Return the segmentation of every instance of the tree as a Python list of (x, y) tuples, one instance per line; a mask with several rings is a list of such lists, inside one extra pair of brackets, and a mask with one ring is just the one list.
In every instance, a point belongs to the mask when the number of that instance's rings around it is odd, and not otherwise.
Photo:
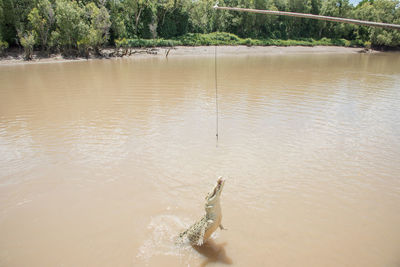
[(86, 5), (85, 9), (89, 18), (90, 23), (89, 30), (87, 38), (88, 38), (88, 44), (99, 54), (99, 49), (102, 45), (108, 41), (109, 31), (111, 24), (110, 20), (110, 16), (106, 8), (103, 5), (99, 8), (92, 2)]
[(110, 33), (111, 41), (122, 38), (127, 37), (126, 34), (127, 29), (124, 23), (123, 5), (122, 4), (120, 0), (116, 0), (114, 1), (108, 1), (107, 4), (107, 9), (109, 10), (111, 26), (110, 27)]
[[(400, 11), (398, 6), (400, 1), (386, 0), (375, 0), (374, 2), (366, 1), (358, 5), (355, 11), (355, 14), (359, 19), (390, 23), (400, 23)], [(400, 46), (400, 32), (395, 30), (391, 30), (379, 28), (373, 28), (365, 29), (364, 27), (360, 27), (357, 32), (359, 38), (363, 38), (364, 39), (369, 38), (372, 45), (379, 46), (389, 46), (391, 47)]]
[(85, 12), (83, 8), (75, 1), (62, 0), (56, 0), (56, 21), (57, 31), (52, 37), (54, 43), (54, 39), (57, 38), (56, 42), (60, 44), (64, 52), (70, 53), (75, 47), (76, 49), (78, 45), (78, 41), (83, 40), (87, 36), (89, 31), (89, 27), (85, 18)]
[[(292, 38), (320, 38), (324, 37), (354, 39), (360, 43), (369, 42), (376, 46), (400, 46), (400, 32), (397, 31), (338, 23), (312, 20), (281, 16), (271, 16), (251, 13), (226, 11), (213, 9), (216, 0), (0, 0), (0, 34), (1, 50), (9, 45), (19, 45), (23, 38), (24, 48), (32, 44), (32, 36), (36, 38), (35, 43), (43, 50), (60, 48), (64, 53), (74, 53), (78, 51), (87, 56), (91, 50), (98, 52), (109, 40), (112, 45), (117, 39), (144, 38), (173, 38), (189, 33), (209, 33), (217, 31), (232, 33), (243, 37), (287, 39)], [(399, 0), (362, 0), (355, 8), (346, 0), (219, 0), (221, 6), (227, 6), (297, 12), (384, 22), (400, 24), (400, 13)]]
[(126, 0), (122, 2), (122, 4), (124, 17), (124, 21), (127, 32), (127, 37), (133, 37), (138, 38), (139, 30), (144, 27), (148, 26), (141, 23), (142, 18), (147, 8), (151, 10), (155, 9), (156, 0)]
[[(352, 18), (352, 7), (349, 3), (349, 0), (326, 0), (322, 2), (321, 15), (337, 17)], [(353, 37), (353, 33), (355, 26), (350, 24), (331, 22), (324, 22), (323, 25), (325, 25), (322, 30), (324, 36), (332, 38), (343, 38), (350, 39)]]
[(32, 28), (36, 33), (39, 39), (42, 50), (48, 49), (48, 39), (50, 35), (50, 31), (54, 24), (55, 18), (54, 11), (51, 4), (48, 0), (38, 0), (36, 6), (31, 11), (28, 16), (28, 19)]
[(23, 46), (24, 50), (24, 56), (26, 60), (31, 60), (33, 55), (33, 50), (35, 43), (35, 38), (36, 40), (35, 34), (36, 33), (32, 31), (30, 32), (26, 32), (19, 37), (20, 39), (21, 45)]
[(31, 9), (33, 8), (34, 2), (30, 0), (2, 0), (3, 18), (2, 16), (3, 24), (2, 31), (2, 35), (3, 39), (11, 44), (18, 44), (19, 39), (18, 34), (25, 32), (28, 22), (27, 16)]
[(3, 28), (4, 21), (3, 6), (3, 0), (0, 0), (0, 41), (2, 40)]

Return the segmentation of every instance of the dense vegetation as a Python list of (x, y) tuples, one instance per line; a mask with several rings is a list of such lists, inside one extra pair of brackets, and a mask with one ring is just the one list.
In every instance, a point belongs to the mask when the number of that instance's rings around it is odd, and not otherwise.
[[(221, 44), (279, 45), (302, 44), (306, 45), (321, 44), (357, 45), (369, 44), (376, 46), (400, 47), (400, 31), (297, 18), (215, 10), (211, 7), (216, 3), (212, 0), (38, 0), (0, 0), (0, 54), (10, 45), (23, 47), (27, 58), (31, 57), (34, 47), (46, 51), (60, 51), (66, 54), (76, 54), (87, 55), (90, 51), (97, 52), (103, 45), (131, 46)], [(400, 24), (399, 0), (364, 0), (354, 7), (345, 0), (219, 0), (221, 6), (229, 6), (299, 12)], [(228, 32), (236, 35), (224, 34), (207, 34), (215, 32)]]

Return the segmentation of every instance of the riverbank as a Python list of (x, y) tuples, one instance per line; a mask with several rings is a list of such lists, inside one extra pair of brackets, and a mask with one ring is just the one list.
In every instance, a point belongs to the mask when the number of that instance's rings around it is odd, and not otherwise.
[[(13, 50), (8, 52), (6, 56), (0, 58), (0, 65), (29, 64), (66, 62), (105, 59), (149, 57), (164, 57), (187, 56), (213, 56), (215, 51), (215, 46), (179, 46), (175, 47), (166, 47), (144, 48), (134, 48), (126, 55), (117, 54), (114, 48), (106, 48), (101, 50), (101, 56), (97, 56), (91, 55), (87, 58), (81, 57), (64, 57), (60, 54), (43, 55), (42, 53), (38, 52), (34, 53), (32, 60), (24, 60), (24, 55), (22, 50)], [(321, 53), (376, 53), (379, 51), (371, 50), (367, 50), (364, 48), (360, 48), (333, 46), (252, 46), (218, 46), (218, 56), (241, 55), (284, 54)]]

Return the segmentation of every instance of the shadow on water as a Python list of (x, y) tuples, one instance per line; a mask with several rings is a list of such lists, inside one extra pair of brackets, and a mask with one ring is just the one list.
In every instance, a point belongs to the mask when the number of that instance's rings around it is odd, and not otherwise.
[(224, 247), (227, 243), (225, 242), (220, 244), (214, 243), (216, 242), (212, 240), (208, 240), (206, 243), (201, 246), (193, 246), (193, 247), (197, 252), (206, 257), (206, 258), (201, 264), (202, 267), (206, 266), (210, 263), (218, 262), (230, 265), (231, 264), (233, 263), (231, 258), (229, 258), (226, 254), (225, 248)]

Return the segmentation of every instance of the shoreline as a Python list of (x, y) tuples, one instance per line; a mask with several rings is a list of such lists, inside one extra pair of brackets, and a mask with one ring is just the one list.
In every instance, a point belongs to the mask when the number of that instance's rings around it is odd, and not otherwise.
[[(28, 61), (24, 60), (22, 51), (10, 51), (6, 56), (0, 57), (0, 65), (19, 65), (30, 64), (53, 63), (74, 62), (104, 59), (133, 58), (156, 58), (184, 56), (214, 56), (215, 50), (215, 46), (178, 46), (174, 47), (165, 47), (143, 48), (132, 49), (133, 54), (125, 56), (113, 56), (114, 48), (106, 48), (101, 51), (104, 56), (90, 56), (89, 58), (79, 57), (74, 58), (68, 57), (64, 57), (60, 54), (55, 54), (48, 56), (40, 56), (40, 52), (35, 52), (33, 59)], [(330, 53), (341, 54), (370, 53), (381, 53), (380, 51), (362, 48), (358, 48), (337, 46), (244, 46), (241, 45), (237, 46), (218, 46), (218, 56), (247, 55), (245, 56), (256, 55), (272, 55), (295, 54), (332, 54)]]

